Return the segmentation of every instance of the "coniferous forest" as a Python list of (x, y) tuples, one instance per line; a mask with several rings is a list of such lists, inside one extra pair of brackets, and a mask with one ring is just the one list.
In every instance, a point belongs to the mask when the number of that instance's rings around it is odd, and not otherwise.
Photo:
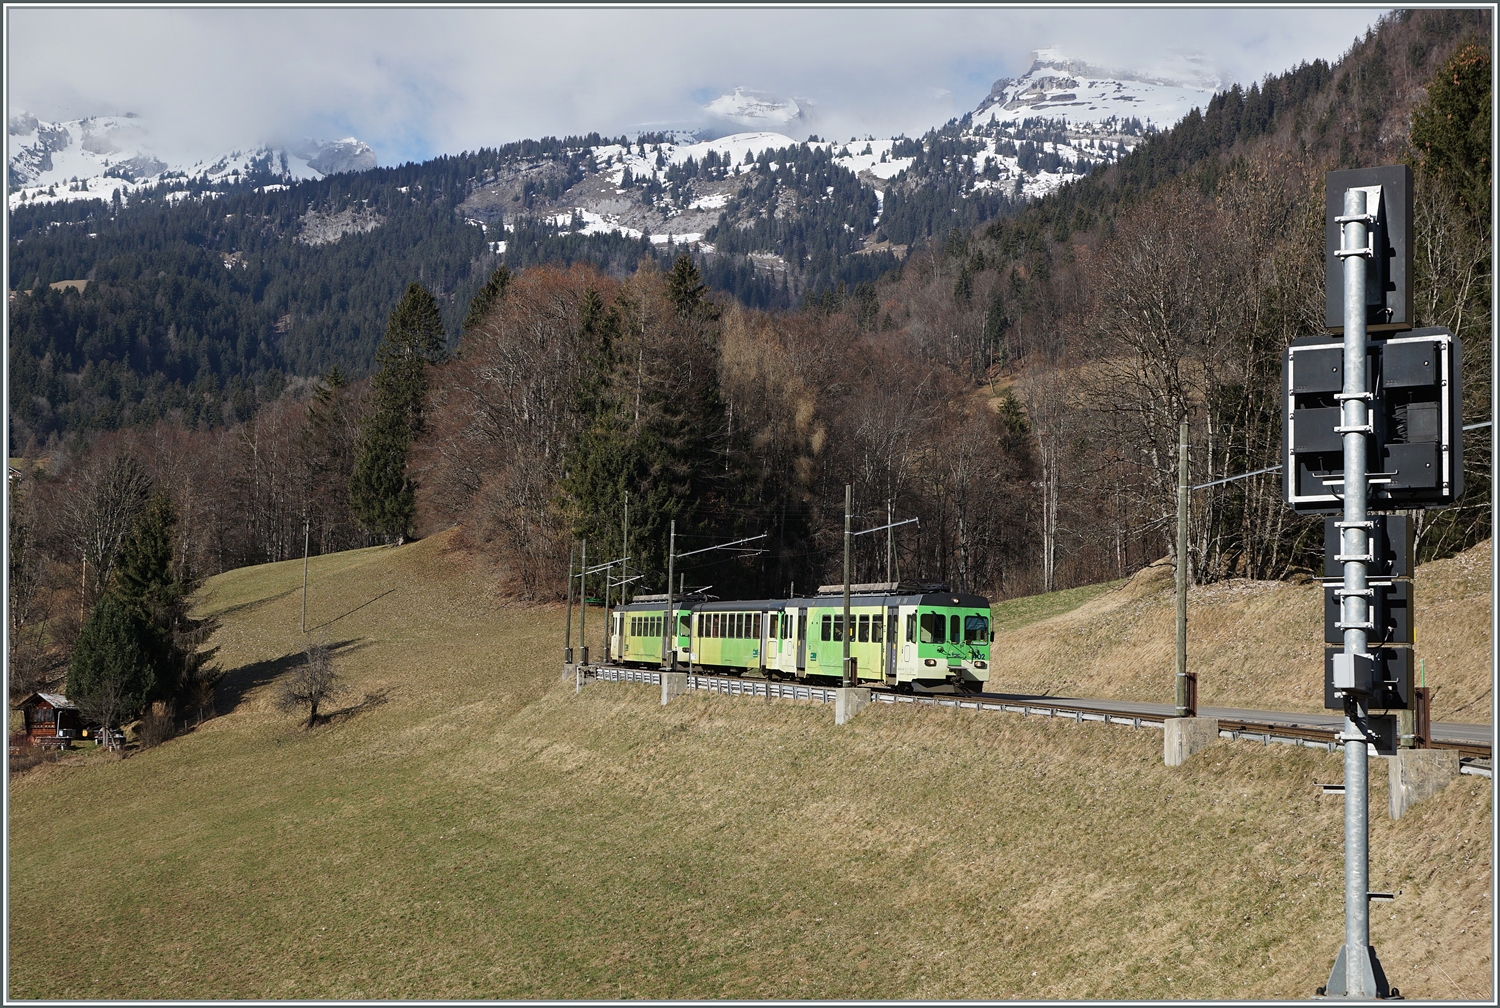
[[(685, 579), (725, 597), (802, 591), (840, 578), (844, 486), (852, 483), (856, 528), (917, 516), (897, 537), (892, 573), (1003, 598), (1124, 577), (1172, 551), (1178, 422), (1190, 422), (1194, 484), (1275, 464), (1280, 444), (1280, 357), (1290, 339), (1323, 331), (1323, 174), (1331, 169), (1404, 162), (1416, 173), (1417, 323), (1449, 326), (1465, 340), (1465, 418), (1490, 418), (1490, 14), (1424, 10), (1391, 14), (1335, 64), (1313, 63), (1225, 93), (1112, 165), (1033, 203), (971, 193), (950, 166), (965, 154), (951, 130), (911, 141), (927, 181), (886, 193), (879, 225), (906, 253), (858, 251), (874, 197), (816, 149), (785, 150), (741, 168), (740, 204), (760, 207), (790, 190), (834, 194), (802, 213), (705, 234), (712, 255), (614, 235), (558, 234), (511, 209), (503, 257), (457, 211), (473, 180), (511, 160), (579, 149), (588, 138), (536, 142), (279, 188), (251, 184), (213, 199), (20, 209), (12, 213), (9, 402), (12, 456), (24, 460), (11, 489), (11, 691), (59, 682), (76, 655), (129, 619), (155, 627), (152, 647), (185, 649), (198, 631), (175, 606), (198, 577), (300, 554), (305, 530), (315, 553), (399, 540), (453, 526), (487, 562), (495, 591), (533, 600), (560, 597), (573, 540), (631, 558), (639, 590), (664, 588), (668, 523), (677, 521), (679, 549), (766, 532), (763, 554), (687, 564)], [(1290, 577), (1321, 560), (1321, 520), (1293, 516), (1272, 473), (1206, 490), (1193, 500), (1189, 563), (1194, 580)], [(1422, 556), (1446, 556), (1491, 534), (1488, 438), (1465, 442), (1465, 494), (1456, 507), (1418, 515)], [(136, 704), (170, 693), (184, 707), (203, 676), (178, 657), (176, 678), (137, 689)], [(857, 539), (855, 581), (885, 580), (884, 536)], [(794, 276), (755, 269), (749, 256), (770, 250), (806, 267)], [(308, 220), (372, 225), (309, 244)], [(146, 556), (126, 545), (155, 537), (171, 547)], [(558, 164), (557, 187), (580, 166)], [(86, 278), (83, 291), (48, 284)]]

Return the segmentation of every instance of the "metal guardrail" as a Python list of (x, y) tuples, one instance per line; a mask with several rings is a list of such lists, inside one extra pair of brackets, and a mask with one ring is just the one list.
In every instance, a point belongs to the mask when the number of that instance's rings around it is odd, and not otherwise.
[[(1080, 723), (1089, 722), (1161, 729), (1168, 714), (1126, 712), (1064, 702), (1013, 701), (983, 695), (902, 693), (879, 687), (871, 687), (871, 703), (914, 705), (1064, 718)], [(833, 703), (837, 689), (796, 682), (690, 673), (687, 679), (688, 688), (725, 695)], [(1266, 744), (1274, 743), (1338, 750), (1337, 729), (1220, 718), (1219, 736), (1233, 740), (1250, 739)], [(1491, 747), (1480, 743), (1436, 741), (1430, 747), (1459, 752), (1462, 773), (1490, 778)], [(660, 685), (660, 672), (609, 666), (594, 666), (584, 669), (585, 678)]]

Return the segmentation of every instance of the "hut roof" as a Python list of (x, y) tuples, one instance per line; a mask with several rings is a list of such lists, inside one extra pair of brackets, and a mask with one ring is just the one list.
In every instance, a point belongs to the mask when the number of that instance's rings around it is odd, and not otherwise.
[(36, 692), (27, 697), (18, 704), (18, 708), (25, 707), (33, 704), (38, 700), (44, 701), (55, 709), (78, 709), (76, 704), (72, 703), (64, 695), (42, 692)]

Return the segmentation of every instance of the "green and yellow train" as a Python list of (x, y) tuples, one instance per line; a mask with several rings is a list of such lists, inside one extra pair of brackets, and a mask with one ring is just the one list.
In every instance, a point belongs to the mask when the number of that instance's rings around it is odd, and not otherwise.
[[(607, 660), (639, 667), (659, 668), (665, 664), (712, 673), (741, 674), (751, 672), (779, 679), (842, 678), (844, 635), (843, 595), (824, 594), (811, 598), (743, 601), (694, 601), (690, 598), (676, 598), (669, 622), (665, 596), (645, 596), (613, 609)], [(948, 684), (976, 693), (989, 678), (991, 630), (989, 601), (979, 595), (935, 590), (906, 595), (882, 590), (851, 595), (849, 643), (859, 682), (908, 689), (914, 684), (927, 688)], [(669, 623), (675, 624), (676, 636), (664, 649), (663, 633)]]

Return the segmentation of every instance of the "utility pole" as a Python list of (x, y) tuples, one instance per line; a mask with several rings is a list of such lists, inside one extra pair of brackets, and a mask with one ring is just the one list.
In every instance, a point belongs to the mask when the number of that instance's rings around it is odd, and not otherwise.
[(843, 624), (841, 634), (843, 646), (843, 686), (850, 687), (857, 685), (857, 676), (851, 668), (851, 631), (850, 623), (851, 609), (850, 598), (852, 537), (851, 532), (852, 508), (852, 484), (846, 484), (844, 528), (843, 589)]
[(604, 570), (605, 591), (603, 597), (603, 618), (604, 628), (602, 648), (603, 659), (606, 663), (610, 661), (610, 632), (613, 619), (610, 608), (611, 585), (610, 576), (611, 563), (605, 565)]
[(301, 630), (305, 634), (307, 630), (306, 621), (308, 577), (308, 567), (310, 524), (310, 520), (305, 516), (304, 523), (304, 573), (302, 597)]
[(893, 498), (888, 498), (887, 535), (886, 579), (887, 583), (892, 583), (893, 541)]
[[(671, 626), (675, 616), (674, 609), (673, 584), (675, 552), (675, 518), (670, 524), (667, 582), (667, 605), (663, 628), (662, 669), (667, 670), (675, 668), (675, 635), (672, 631), (676, 628)], [(671, 644), (669, 651), (669, 640)]]
[[(622, 524), (622, 542), (621, 555), (628, 560), (629, 552), (629, 527), (628, 522), (629, 492), (625, 490)], [(622, 560), (621, 587), (621, 605), (625, 603), (625, 586), (628, 580), (628, 569), (626, 560)]]
[(580, 611), (579, 660), (581, 664), (587, 664), (586, 628), (586, 610), (587, 606), (586, 587), (586, 578), (588, 570), (587, 561), (587, 539), (583, 538), (580, 562), (580, 584), (579, 589)]
[(1190, 712), (1187, 665), (1187, 598), (1188, 576), (1188, 510), (1189, 494), (1188, 471), (1188, 423), (1184, 418), (1179, 427), (1179, 475), (1177, 491), (1176, 567), (1175, 576), (1176, 601), (1175, 716), (1180, 718), (1194, 716), (1194, 712)]
[(1343, 731), (1345, 795), (1345, 941), (1331, 972), (1327, 993), (1361, 999), (1381, 997), (1377, 975), (1384, 980), (1369, 939), (1368, 768), (1367, 726), (1370, 677), (1360, 673), (1374, 662), (1367, 651), (1372, 591), (1366, 583), (1371, 524), (1367, 516), (1368, 486), (1367, 434), (1374, 430), (1369, 415), (1372, 397), (1366, 381), (1367, 327), (1367, 259), (1371, 257), (1373, 215), (1369, 211), (1367, 190), (1349, 187), (1344, 193), (1343, 214), (1335, 219), (1342, 229), (1343, 290), (1343, 391), (1335, 398), (1341, 403), (1341, 423), (1335, 430), (1343, 441), (1343, 521), (1335, 523), (1341, 534), (1342, 587), (1338, 591), (1345, 650), (1335, 657), (1335, 686), (1342, 686), (1345, 723)]
[(574, 560), (576, 549), (576, 544), (570, 544), (570, 551), (567, 584), (567, 602), (565, 628), (565, 665), (573, 663), (571, 627), (573, 602), (573, 582)]

